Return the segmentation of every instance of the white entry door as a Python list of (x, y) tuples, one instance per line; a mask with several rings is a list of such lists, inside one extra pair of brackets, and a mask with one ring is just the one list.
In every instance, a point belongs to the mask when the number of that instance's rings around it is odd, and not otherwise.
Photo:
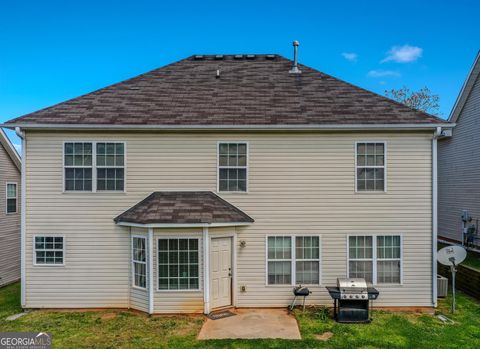
[(232, 238), (229, 237), (223, 238), (211, 238), (210, 261), (210, 303), (212, 309), (232, 305)]

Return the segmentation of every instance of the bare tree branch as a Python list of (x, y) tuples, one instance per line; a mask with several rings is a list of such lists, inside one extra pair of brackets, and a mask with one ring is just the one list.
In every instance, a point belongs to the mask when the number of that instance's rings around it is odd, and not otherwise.
[(396, 89), (386, 90), (385, 92), (385, 96), (396, 101), (406, 105), (411, 108), (425, 112), (435, 115), (440, 115), (439, 108), (440, 110), (439, 95), (432, 94), (428, 87), (424, 87), (418, 91), (412, 91), (407, 87), (405, 86), (397, 90)]

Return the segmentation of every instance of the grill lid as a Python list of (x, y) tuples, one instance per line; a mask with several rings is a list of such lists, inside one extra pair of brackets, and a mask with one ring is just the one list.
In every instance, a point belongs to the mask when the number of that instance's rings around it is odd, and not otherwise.
[(338, 278), (337, 281), (337, 286), (339, 287), (340, 291), (340, 292), (353, 291), (361, 292), (362, 291), (367, 290), (367, 284), (364, 278), (348, 278), (342, 279)]

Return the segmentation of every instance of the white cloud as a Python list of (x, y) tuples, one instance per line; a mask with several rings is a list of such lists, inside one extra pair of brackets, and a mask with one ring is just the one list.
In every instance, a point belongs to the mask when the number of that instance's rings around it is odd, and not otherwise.
[(342, 55), (346, 60), (354, 62), (357, 61), (358, 57), (358, 55), (357, 53), (349, 52), (343, 52)]
[(401, 46), (394, 46), (387, 52), (387, 56), (380, 62), (382, 63), (391, 61), (399, 63), (406, 63), (415, 61), (422, 56), (423, 49), (419, 47), (407, 45)]
[(387, 70), (372, 70), (367, 73), (368, 78), (369, 77), (375, 78), (388, 77), (400, 77), (401, 74), (397, 71)]

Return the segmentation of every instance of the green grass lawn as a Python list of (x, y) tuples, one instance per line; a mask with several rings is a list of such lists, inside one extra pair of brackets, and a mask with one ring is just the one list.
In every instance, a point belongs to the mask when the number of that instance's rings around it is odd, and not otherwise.
[[(468, 251), (467, 253), (467, 257), (463, 263), (462, 264), (473, 268), (480, 271), (480, 254), (474, 252)], [(440, 249), (449, 245), (438, 242), (438, 249)]]
[[(325, 316), (325, 312), (320, 309), (316, 311), (296, 312), (303, 339), (299, 341), (277, 340), (224, 340), (196, 341), (196, 336), (204, 320), (203, 316), (167, 316), (149, 317), (145, 315), (127, 311), (69, 312), (35, 311), (12, 322), (4, 320), (7, 316), (20, 312), (19, 299), (20, 290), (18, 283), (0, 289), (0, 332), (11, 331), (39, 331), (52, 333), (54, 348), (183, 348), (230, 348), (234, 349), (249, 348), (286, 348), (290, 349), (303, 348), (361, 348), (365, 349), (382, 348), (394, 349), (399, 348), (480, 348), (480, 304), (459, 292), (457, 299), (457, 314), (450, 316), (448, 310), (449, 300), (441, 301), (438, 311), (445, 314), (456, 322), (452, 324), (444, 324), (434, 316), (426, 315), (393, 313), (374, 311), (372, 324), (366, 325), (354, 325), (338, 324)], [(327, 341), (319, 341), (316, 336), (328, 331), (333, 332), (333, 337)]]

